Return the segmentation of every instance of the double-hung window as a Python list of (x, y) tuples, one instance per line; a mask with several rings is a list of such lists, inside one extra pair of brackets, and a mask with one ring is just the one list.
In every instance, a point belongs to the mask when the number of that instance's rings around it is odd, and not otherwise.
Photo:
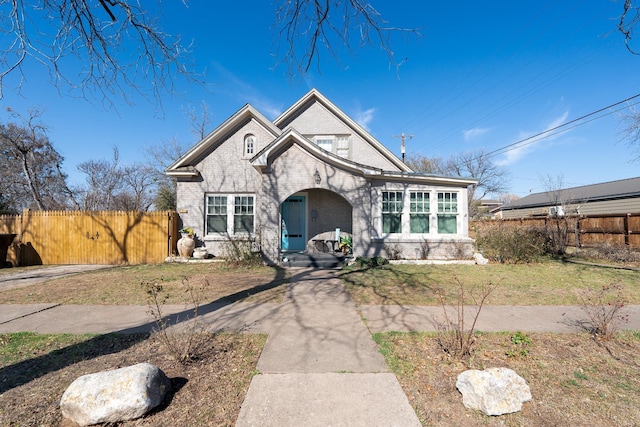
[(317, 145), (321, 148), (329, 152), (333, 152), (333, 138), (331, 137), (318, 137), (316, 140)]
[(429, 233), (430, 202), (430, 196), (428, 192), (418, 192), (410, 191), (410, 233)]
[(206, 234), (212, 235), (219, 234), (232, 235), (237, 234), (254, 233), (254, 227), (255, 197), (252, 195), (243, 195), (223, 194), (221, 195), (208, 195), (206, 199)]
[(382, 191), (382, 230), (384, 234), (397, 233), (401, 233), (402, 231), (403, 192), (399, 191)]
[(254, 229), (254, 196), (235, 196), (234, 201), (234, 233), (252, 233)]
[(227, 196), (207, 196), (207, 230), (207, 234), (220, 233), (227, 233)]
[(335, 154), (341, 157), (345, 158), (349, 158), (349, 137), (347, 136), (338, 136), (336, 139), (336, 149)]
[(457, 193), (451, 192), (438, 192), (438, 210), (437, 214), (438, 222), (438, 234), (457, 234), (457, 222), (458, 210)]

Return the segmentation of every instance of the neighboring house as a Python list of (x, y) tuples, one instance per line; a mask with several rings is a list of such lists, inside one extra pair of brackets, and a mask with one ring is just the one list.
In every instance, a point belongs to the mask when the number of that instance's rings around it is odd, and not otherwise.
[(496, 217), (505, 219), (514, 218), (521, 218), (534, 216), (577, 215), (594, 215), (640, 213), (640, 177), (627, 179), (540, 193), (532, 194), (500, 207), (493, 211)]
[(198, 237), (214, 255), (223, 255), (223, 248), (229, 241), (252, 240), (254, 248), (260, 247), (266, 262), (277, 263), (285, 251), (309, 251), (332, 250), (337, 228), (342, 236), (352, 236), (354, 256), (386, 256), (392, 250), (406, 258), (430, 258), (449, 259), (472, 256), (473, 242), (468, 236), (467, 187), (477, 181), (473, 179), (416, 174), (364, 129), (314, 89), (308, 93), (272, 122), (250, 105), (244, 106), (198, 143), (166, 170), (167, 174), (177, 179), (177, 207), (184, 225), (194, 228)]

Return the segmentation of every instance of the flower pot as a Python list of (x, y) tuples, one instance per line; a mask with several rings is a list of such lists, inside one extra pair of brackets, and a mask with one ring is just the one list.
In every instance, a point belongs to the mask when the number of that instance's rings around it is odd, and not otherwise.
[(193, 253), (196, 243), (191, 235), (183, 235), (183, 237), (178, 240), (177, 245), (178, 252), (181, 257), (191, 257)]
[(193, 257), (197, 259), (204, 259), (207, 255), (207, 249), (204, 247), (200, 247), (193, 250)]

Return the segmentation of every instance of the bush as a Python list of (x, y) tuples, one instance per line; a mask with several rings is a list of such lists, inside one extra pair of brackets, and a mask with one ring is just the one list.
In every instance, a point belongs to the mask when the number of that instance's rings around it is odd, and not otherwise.
[(383, 257), (378, 256), (378, 257), (369, 258), (358, 256), (355, 260), (355, 265), (359, 268), (374, 268), (385, 265), (389, 263), (387, 259)]
[(481, 253), (489, 260), (504, 263), (527, 263), (537, 261), (545, 252), (546, 239), (544, 231), (532, 227), (522, 228), (505, 226), (504, 223), (495, 223), (484, 227), (476, 233), (476, 244)]
[(628, 316), (620, 313), (627, 303), (627, 299), (624, 293), (624, 289), (622, 285), (614, 282), (608, 285), (605, 285), (596, 290), (585, 290), (579, 295), (581, 302), (581, 307), (587, 315), (589, 319), (586, 327), (596, 339), (603, 340), (609, 340), (613, 338), (619, 327), (620, 323), (624, 322), (628, 322)]

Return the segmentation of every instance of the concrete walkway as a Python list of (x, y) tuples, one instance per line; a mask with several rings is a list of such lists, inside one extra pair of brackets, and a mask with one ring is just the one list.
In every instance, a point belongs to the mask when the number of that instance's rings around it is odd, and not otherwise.
[[(213, 303), (199, 307), (199, 321), (212, 331), (257, 332), (269, 334), (257, 367), (260, 374), (254, 377), (237, 421), (237, 426), (420, 426), (419, 422), (394, 375), (390, 373), (371, 336), (371, 332), (396, 331), (435, 331), (443, 310), (438, 307), (404, 306), (364, 306), (356, 307), (333, 270), (291, 269), (292, 276), (283, 301), (279, 304)], [(26, 331), (45, 333), (129, 333), (150, 331), (155, 326), (145, 306), (88, 306), (45, 304), (0, 305), (0, 333)], [(579, 307), (559, 306), (485, 306), (475, 329), (482, 331), (578, 332), (586, 320), (585, 313)], [(630, 321), (621, 328), (640, 330), (640, 305), (624, 307)], [(164, 306), (170, 322), (191, 315), (192, 311), (181, 305)], [(13, 287), (11, 281), (5, 280), (0, 290)], [(467, 316), (474, 313), (473, 307), (468, 307)]]

